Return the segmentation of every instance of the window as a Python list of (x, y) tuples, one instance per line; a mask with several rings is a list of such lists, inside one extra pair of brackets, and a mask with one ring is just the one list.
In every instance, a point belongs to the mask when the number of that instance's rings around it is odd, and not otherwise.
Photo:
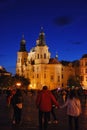
[(46, 59), (46, 53), (44, 53), (44, 59)]
[(37, 54), (37, 58), (39, 59), (39, 54)]
[(62, 80), (63, 78), (63, 73), (62, 75)]

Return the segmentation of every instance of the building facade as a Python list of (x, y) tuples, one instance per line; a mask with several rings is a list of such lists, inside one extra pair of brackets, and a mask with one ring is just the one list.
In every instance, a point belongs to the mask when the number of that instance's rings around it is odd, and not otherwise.
[(87, 54), (84, 54), (80, 60), (80, 72), (81, 82), (81, 86), (85, 89), (87, 89)]
[(66, 87), (67, 85), (67, 81), (70, 75), (75, 75), (75, 68), (70, 64), (66, 66), (62, 65), (58, 60), (58, 55), (55, 56), (55, 58), (51, 58), (51, 53), (49, 52), (49, 48), (46, 43), (45, 36), (45, 34), (43, 30), (41, 28), (41, 31), (37, 40), (36, 41), (36, 46), (29, 51), (31, 52), (27, 52), (26, 47), (26, 42), (23, 35), (20, 44), (20, 48), (18, 52), (17, 53), (16, 73), (17, 74), (21, 76), (23, 76), (30, 79), (30, 82), (29, 89), (42, 89), (43, 84), (44, 85), (47, 85), (50, 90), (58, 88)]

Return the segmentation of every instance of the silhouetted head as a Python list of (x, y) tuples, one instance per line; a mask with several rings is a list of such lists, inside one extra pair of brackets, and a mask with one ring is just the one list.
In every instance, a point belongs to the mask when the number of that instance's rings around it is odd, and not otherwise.
[(49, 88), (47, 86), (43, 86), (43, 90), (47, 90)]
[(22, 93), (20, 89), (17, 89), (16, 91), (16, 95), (22, 95)]
[(69, 96), (72, 100), (73, 97), (78, 97), (78, 95), (76, 90), (71, 90)]

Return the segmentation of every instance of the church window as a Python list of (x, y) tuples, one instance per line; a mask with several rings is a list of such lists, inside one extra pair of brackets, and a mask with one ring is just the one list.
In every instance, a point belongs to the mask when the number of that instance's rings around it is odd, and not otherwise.
[(44, 53), (44, 59), (46, 59), (46, 53)]
[(62, 80), (63, 78), (63, 73), (62, 75)]
[(38, 60), (39, 58), (39, 53), (37, 56)]

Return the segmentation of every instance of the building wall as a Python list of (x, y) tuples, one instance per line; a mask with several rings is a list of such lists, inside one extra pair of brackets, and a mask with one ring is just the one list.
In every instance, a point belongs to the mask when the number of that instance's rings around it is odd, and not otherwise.
[(26, 65), (27, 61), (27, 59), (28, 53), (26, 52), (18, 52), (17, 54), (17, 58), (16, 69), (16, 73), (20, 75), (23, 75), (24, 71), (23, 73), (24, 70), (23, 65)]
[(80, 61), (80, 74), (81, 80), (81, 84), (85, 90), (86, 88), (87, 90), (87, 57), (85, 58), (81, 58)]
[(30, 70), (28, 74), (28, 77), (27, 77), (27, 73), (25, 73), (25, 77), (26, 77), (29, 78), (31, 83), (29, 86), (30, 89), (42, 89), (43, 84), (44, 85), (47, 85), (50, 90), (55, 89), (61, 86), (61, 75), (60, 77), (61, 73), (61, 69), (62, 65), (60, 64), (38, 64), (34, 65), (29, 65), (28, 67)]

